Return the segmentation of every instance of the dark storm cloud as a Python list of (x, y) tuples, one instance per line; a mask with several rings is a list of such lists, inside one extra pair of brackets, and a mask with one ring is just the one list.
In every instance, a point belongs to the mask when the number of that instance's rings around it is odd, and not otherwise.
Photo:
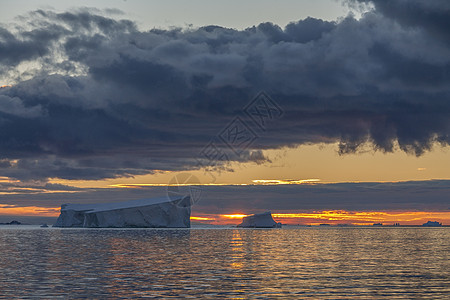
[[(382, 2), (374, 1), (375, 10), (366, 14), (359, 20), (349, 17), (335, 23), (311, 18), (288, 24), (284, 29), (268, 22), (241, 31), (215, 26), (198, 28), (140, 31), (130, 20), (116, 20), (86, 9), (80, 11), (60, 13), (37, 11), (22, 19), (28, 25), (21, 30), (0, 28), (0, 72), (5, 80), (18, 81), (14, 86), (0, 89), (0, 154), (2, 175), (26, 180), (56, 177), (70, 179), (98, 179), (151, 173), (157, 170), (186, 170), (197, 167), (202, 150), (237, 116), (255, 130), (256, 140), (239, 151), (239, 158), (228, 148), (229, 160), (265, 162), (261, 150), (312, 143), (341, 142), (338, 151), (343, 154), (357, 152), (361, 145), (371, 142), (377, 150), (392, 152), (396, 143), (406, 152), (420, 155), (437, 143), (448, 145), (450, 137), (450, 50), (445, 25), (448, 6), (447, 2), (403, 1)], [(244, 108), (260, 90), (265, 90), (284, 111), (283, 117), (269, 124), (262, 130), (243, 113)], [(23, 75), (15, 66), (37, 63), (39, 68), (29, 68)], [(416, 18), (411, 18), (401, 12), (406, 7)]]
[(450, 26), (450, 2), (445, 0), (435, 0), (431, 1), (423, 0), (398, 0), (394, 1), (374, 0), (356, 0), (361, 3), (372, 3), (378, 11), (382, 13), (385, 17), (391, 18), (403, 25), (425, 30), (432, 34), (444, 39), (448, 42), (450, 42), (450, 33), (448, 29)]
[(50, 52), (49, 43), (59, 37), (62, 28), (55, 26), (49, 26), (45, 29), (37, 29), (23, 33), (19, 38), (5, 28), (0, 28), (0, 63), (14, 66), (25, 60), (29, 60), (47, 55)]

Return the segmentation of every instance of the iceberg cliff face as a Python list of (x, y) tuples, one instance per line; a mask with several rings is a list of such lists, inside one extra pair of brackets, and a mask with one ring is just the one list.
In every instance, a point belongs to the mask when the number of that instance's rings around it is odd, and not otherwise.
[(114, 227), (118, 228), (135, 227), (149, 227), (158, 228), (162, 227), (173, 228), (190, 228), (190, 196), (181, 198), (170, 200), (166, 198), (157, 198), (145, 199), (116, 203), (94, 204), (65, 204), (61, 206), (61, 213), (54, 227), (78, 227), (95, 228)]
[(271, 215), (271, 212), (263, 212), (265, 213), (256, 214), (244, 217), (241, 224), (237, 225), (237, 227), (250, 228), (281, 228), (281, 223), (276, 223), (273, 219)]

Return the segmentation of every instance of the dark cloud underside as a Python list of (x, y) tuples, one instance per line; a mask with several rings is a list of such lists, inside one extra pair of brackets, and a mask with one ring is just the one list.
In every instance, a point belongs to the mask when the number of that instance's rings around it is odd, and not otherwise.
[(339, 150), (342, 154), (356, 152), (362, 144), (370, 142), (381, 151), (393, 151), (396, 143), (406, 152), (420, 155), (437, 143), (448, 145), (450, 138), (450, 50), (448, 27), (450, 15), (448, 1), (373, 1), (375, 9), (358, 20), (348, 17), (336, 23), (310, 18), (289, 24), (284, 29), (268, 22), (242, 31), (213, 26), (196, 29), (182, 29), (139, 31), (132, 21), (107, 18), (88, 10), (60, 13), (37, 11), (23, 18), (27, 24), (19, 31), (6, 27), (0, 28), (0, 76), (6, 81), (15, 82), (14, 86), (0, 89), (0, 172), (4, 176), (28, 180), (55, 177), (69, 179), (99, 179), (150, 173), (156, 170), (185, 170), (197, 167), (199, 152), (237, 115), (251, 126), (255, 125), (241, 111), (260, 90), (266, 91), (284, 111), (283, 117), (269, 124), (266, 132), (254, 129), (259, 139), (234, 160), (264, 161), (260, 150), (312, 143), (340, 142)]

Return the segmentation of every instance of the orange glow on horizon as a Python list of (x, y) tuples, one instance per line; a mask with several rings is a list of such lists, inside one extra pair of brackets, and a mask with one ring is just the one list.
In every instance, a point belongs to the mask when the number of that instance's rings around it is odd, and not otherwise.
[(384, 222), (388, 223), (409, 222), (420, 221), (424, 219), (435, 218), (450, 221), (450, 212), (372, 212), (353, 212), (340, 210), (338, 211), (325, 211), (309, 213), (291, 214), (272, 214), (274, 219), (318, 219), (330, 221), (337, 221), (334, 223), (343, 223), (340, 221), (354, 221), (358, 222), (365, 221), (362, 223), (375, 223)]
[(444, 224), (450, 224), (450, 212), (376, 212), (372, 211), (368, 212), (357, 212), (340, 210), (338, 211), (325, 211), (309, 213), (291, 214), (273, 214), (274, 219), (280, 222), (288, 224), (298, 224), (300, 220), (304, 224), (311, 225), (320, 220), (320, 223), (326, 223), (336, 225), (340, 224), (363, 225), (371, 225), (374, 223), (381, 223), (387, 225), (392, 225), (395, 223), (399, 223), (402, 225), (420, 225), (430, 220), (442, 222)]
[(227, 215), (221, 215), (219, 216), (225, 218), (230, 219), (241, 219), (249, 215), (243, 214), (229, 214)]
[(13, 215), (18, 216), (36, 216), (55, 217), (59, 216), (60, 212), (60, 208), (59, 207), (55, 208), (50, 208), (34, 206), (28, 206), (22, 207), (14, 205), (12, 205), (0, 204), (0, 215), (3, 216)]
[[(331, 211), (317, 211), (301, 213), (273, 213), (272, 215), (275, 221), (290, 225), (318, 225), (324, 223), (332, 225), (346, 224), (351, 225), (371, 225), (375, 223), (381, 223), (384, 225), (392, 225), (397, 222), (403, 225), (421, 225), (428, 221), (437, 221), (445, 225), (450, 225), (450, 211), (438, 212), (405, 212), (393, 211), (389, 212), (369, 211), (365, 212), (338, 210)], [(0, 216), (31, 216), (58, 217), (60, 212), (60, 207), (49, 207), (27, 206), (22, 207), (15, 205), (0, 204)], [(240, 223), (242, 219), (248, 215), (243, 213), (229, 214), (205, 214), (197, 213), (189, 218), (193, 221), (198, 221), (213, 225), (236, 225)]]
[[(354, 225), (371, 225), (374, 223), (382, 223), (385, 225), (392, 225), (399, 222), (402, 225), (421, 225), (428, 221), (438, 221), (444, 224), (450, 224), (450, 211), (446, 212), (380, 212), (374, 211), (362, 212), (339, 210), (335, 211), (318, 211), (303, 213), (273, 213), (272, 215), (275, 221), (290, 225), (317, 225), (325, 223), (333, 225), (343, 224)], [(214, 220), (209, 224), (225, 225), (228, 224), (238, 224), (241, 219), (249, 215), (238, 213), (234, 214), (212, 215), (203, 215)]]
[(190, 220), (199, 221), (214, 221), (215, 219), (216, 218), (202, 217), (191, 216), (190, 219)]

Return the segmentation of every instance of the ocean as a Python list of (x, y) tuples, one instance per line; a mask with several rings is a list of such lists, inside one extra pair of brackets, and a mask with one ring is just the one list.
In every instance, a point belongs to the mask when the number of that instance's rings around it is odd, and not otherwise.
[(282, 229), (251, 229), (194, 227), (190, 229), (70, 229), (40, 228), (36, 226), (0, 226), (0, 298), (134, 298), (138, 297), (159, 298), (201, 298), (264, 299), (268, 298), (319, 299), (409, 299), (413, 298), (442, 299), (450, 296), (450, 228), (392, 227), (286, 227)]

